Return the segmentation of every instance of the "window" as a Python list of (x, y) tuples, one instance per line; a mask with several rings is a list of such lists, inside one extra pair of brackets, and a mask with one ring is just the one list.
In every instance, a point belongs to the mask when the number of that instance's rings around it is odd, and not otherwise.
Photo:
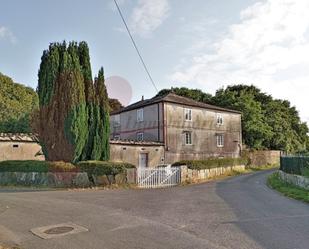
[(140, 132), (141, 133), (137, 133), (137, 141), (143, 141), (144, 139), (144, 133)]
[(143, 120), (143, 109), (138, 109), (137, 112), (137, 120), (138, 122), (142, 122)]
[(13, 144), (13, 148), (18, 148), (20, 146), (17, 144)]
[(120, 126), (120, 114), (118, 114), (114, 116), (114, 127), (116, 127)]
[(187, 121), (191, 121), (192, 119), (192, 110), (190, 109), (185, 108), (185, 120)]
[(114, 135), (114, 140), (120, 140), (120, 135)]
[(223, 118), (222, 114), (217, 114), (217, 125), (223, 125)]
[(192, 133), (188, 131), (187, 131), (185, 132), (184, 133), (184, 141), (185, 145), (192, 145)]
[(216, 134), (217, 147), (223, 147), (224, 145), (224, 135), (222, 134), (218, 134), (217, 136)]

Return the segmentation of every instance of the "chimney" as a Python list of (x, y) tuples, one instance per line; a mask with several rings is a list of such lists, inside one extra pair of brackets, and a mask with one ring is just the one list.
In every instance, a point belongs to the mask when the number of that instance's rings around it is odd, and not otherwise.
[(140, 100), (144, 101), (144, 95), (142, 95), (142, 99)]

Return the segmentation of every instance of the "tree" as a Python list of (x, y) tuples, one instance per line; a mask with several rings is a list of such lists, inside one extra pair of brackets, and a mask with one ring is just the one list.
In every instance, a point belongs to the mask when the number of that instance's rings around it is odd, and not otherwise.
[(32, 88), (24, 86), (18, 83), (14, 83), (12, 79), (0, 73), (0, 132), (7, 133), (30, 133), (31, 131), (29, 117), (33, 110), (38, 107), (38, 97), (36, 93)]
[[(39, 123), (35, 125), (40, 138), (43, 149), (48, 160), (54, 161), (59, 160), (76, 162), (82, 160), (98, 160), (102, 158), (95, 156), (99, 153), (93, 153), (94, 147), (94, 137), (101, 134), (96, 125), (99, 120), (104, 118), (105, 113), (95, 113), (95, 100), (88, 46), (85, 42), (78, 43), (70, 42), (68, 46), (64, 43), (51, 43), (49, 49), (43, 52), (39, 73), (38, 91), (40, 106), (38, 118)], [(102, 153), (105, 148), (101, 146), (101, 149), (95, 148)], [(109, 134), (104, 133), (104, 138), (108, 140)]]
[(185, 87), (181, 87), (181, 88), (176, 87), (176, 88), (167, 89), (163, 89), (155, 96), (163, 96), (171, 92), (173, 92), (178, 95), (181, 96), (190, 98), (196, 101), (203, 102), (205, 102), (206, 103), (211, 101), (212, 95), (207, 93), (205, 93), (198, 89), (189, 89)]
[[(306, 142), (308, 138), (308, 128), (306, 124), (301, 122), (299, 115), (295, 107), (291, 107), (290, 103), (285, 100), (281, 100), (273, 99), (271, 96), (261, 92), (262, 91), (254, 86), (240, 85), (233, 86), (229, 86), (225, 89), (219, 89), (214, 97), (212, 98), (212, 102), (217, 105), (228, 108), (236, 109), (242, 112), (243, 137), (246, 144), (252, 148), (264, 148), (282, 150), (292, 153), (302, 151), (306, 149)], [(252, 103), (248, 106), (248, 100)]]
[(110, 112), (117, 111), (118, 111), (124, 107), (118, 99), (116, 99), (110, 98), (109, 100)]

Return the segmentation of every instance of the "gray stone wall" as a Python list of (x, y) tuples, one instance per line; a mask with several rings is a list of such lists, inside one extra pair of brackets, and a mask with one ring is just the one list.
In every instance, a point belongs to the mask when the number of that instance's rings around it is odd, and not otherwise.
[(244, 171), (245, 169), (245, 165), (237, 165), (239, 166), (221, 167), (209, 169), (197, 170), (188, 169), (188, 167), (186, 166), (180, 166), (181, 170), (181, 182), (184, 183), (192, 183), (201, 181), (213, 178), (214, 177), (224, 175), (230, 173), (234, 171)]
[(280, 170), (279, 171), (279, 177), (281, 180), (286, 182), (297, 186), (305, 189), (309, 190), (309, 178), (303, 176), (290, 174), (284, 172)]

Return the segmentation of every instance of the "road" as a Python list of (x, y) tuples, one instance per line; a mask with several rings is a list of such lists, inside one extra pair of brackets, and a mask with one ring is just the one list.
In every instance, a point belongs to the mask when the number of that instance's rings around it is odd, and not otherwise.
[[(301, 202), (284, 197), (267, 187), (265, 183), (267, 175), (272, 171), (266, 171), (196, 185), (154, 190), (126, 190), (42, 191), (38, 192), (0, 191), (0, 239), (17, 243), (24, 249), (43, 249), (47, 248), (64, 249), (117, 249), (121, 248), (152, 249), (214, 249), (218, 248), (253, 249), (309, 249), (309, 205)], [(55, 239), (40, 239), (28, 231), (32, 228), (56, 224), (66, 222), (72, 222), (87, 228), (88, 232), (73, 235), (69, 235)]]

